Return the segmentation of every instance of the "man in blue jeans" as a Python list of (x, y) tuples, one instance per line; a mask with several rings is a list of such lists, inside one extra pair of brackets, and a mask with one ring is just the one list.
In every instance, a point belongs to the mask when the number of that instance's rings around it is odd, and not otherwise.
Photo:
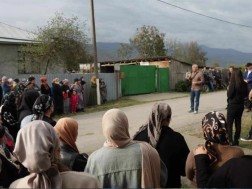
[(198, 70), (198, 66), (197, 64), (193, 64), (192, 67), (192, 71), (188, 78), (188, 79), (191, 83), (191, 94), (190, 98), (191, 106), (189, 112), (194, 112), (194, 114), (197, 114), (198, 112), (199, 102), (201, 89), (202, 85), (204, 82), (204, 77), (202, 72)]

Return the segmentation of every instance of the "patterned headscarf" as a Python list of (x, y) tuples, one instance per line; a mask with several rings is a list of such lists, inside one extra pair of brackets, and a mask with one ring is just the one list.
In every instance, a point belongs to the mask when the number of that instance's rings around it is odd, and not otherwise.
[(35, 102), (33, 106), (33, 113), (36, 115), (31, 119), (34, 120), (42, 120), (45, 112), (52, 106), (53, 102), (50, 96), (45, 94), (40, 96), (39, 96)]
[(17, 124), (18, 122), (17, 117), (16, 102), (16, 98), (14, 92), (10, 92), (10, 93), (5, 94), (2, 100), (2, 110), (1, 108), (2, 119), (7, 123), (12, 126)]
[(208, 112), (202, 120), (202, 127), (204, 135), (205, 141), (206, 139), (205, 146), (208, 152), (208, 154), (212, 163), (216, 162), (218, 159), (217, 154), (213, 146), (215, 143), (223, 145), (228, 145), (229, 143), (228, 139), (227, 130), (226, 120), (223, 114), (215, 111)]
[(170, 119), (172, 114), (172, 113), (171, 109), (169, 105), (165, 103), (157, 103), (152, 107), (152, 111), (146, 124), (144, 124), (134, 136), (133, 139), (142, 131), (146, 129), (147, 127), (148, 131), (148, 135), (150, 142), (149, 142), (151, 146), (155, 148), (159, 140), (161, 134), (162, 128), (162, 122), (167, 119)]

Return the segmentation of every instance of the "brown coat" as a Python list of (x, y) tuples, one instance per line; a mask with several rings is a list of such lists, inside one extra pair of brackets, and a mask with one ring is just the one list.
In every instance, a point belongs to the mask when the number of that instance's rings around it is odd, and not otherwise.
[(190, 82), (191, 80), (191, 89), (193, 90), (197, 90), (195, 91), (201, 90), (202, 85), (204, 82), (204, 76), (202, 72), (200, 71), (195, 72), (197, 73), (191, 73), (190, 77), (189, 78)]
[[(212, 165), (212, 169), (214, 170), (220, 167), (227, 161), (230, 159), (243, 156), (244, 154), (243, 150), (240, 147), (234, 146), (225, 145), (215, 144), (214, 147), (218, 155), (218, 161), (214, 164)], [(186, 176), (191, 182), (191, 187), (197, 187), (196, 182), (196, 168), (194, 156), (193, 152), (191, 151), (188, 155), (186, 163)]]

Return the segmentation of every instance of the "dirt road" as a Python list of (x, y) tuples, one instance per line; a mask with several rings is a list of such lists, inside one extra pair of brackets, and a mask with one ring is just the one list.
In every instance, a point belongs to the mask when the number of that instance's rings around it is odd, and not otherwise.
[[(189, 97), (184, 97), (161, 101), (167, 103), (171, 106), (172, 110), (172, 120), (170, 126), (177, 131), (181, 132), (185, 137), (190, 148), (194, 148), (197, 143), (202, 141), (202, 139), (188, 135), (191, 130), (201, 130), (201, 121), (204, 115), (211, 110), (215, 110), (224, 113), (226, 116), (226, 91), (221, 91), (212, 93), (202, 94), (200, 98), (200, 105), (198, 114), (188, 113), (189, 108), (190, 104), (189, 101)], [(91, 153), (93, 151), (99, 148), (103, 145), (104, 139), (103, 134), (102, 136), (101, 122), (104, 111), (103, 112), (99, 112), (81, 115), (73, 117), (78, 121), (79, 125), (79, 135), (77, 140), (77, 144), (81, 152)], [(125, 112), (129, 119), (130, 131), (131, 136), (136, 132), (141, 125), (146, 121), (151, 110), (152, 105), (156, 102), (151, 102), (149, 103), (127, 107), (120, 109)]]

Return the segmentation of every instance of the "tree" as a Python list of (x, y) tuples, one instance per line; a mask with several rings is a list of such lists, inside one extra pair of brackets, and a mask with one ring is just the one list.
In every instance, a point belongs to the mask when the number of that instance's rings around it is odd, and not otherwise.
[(164, 56), (166, 55), (166, 51), (164, 43), (164, 39), (165, 35), (164, 33), (160, 33), (158, 29), (154, 26), (145, 26), (145, 25), (140, 28), (137, 28), (137, 30), (136, 35), (132, 38), (130, 38), (130, 43), (137, 51), (140, 57), (145, 58), (147, 58), (159, 56)]
[(36, 71), (40, 72), (42, 68), (45, 75), (49, 69), (57, 65), (63, 66), (65, 70), (79, 70), (79, 66), (78, 64), (80, 59), (83, 59), (83, 56), (87, 56), (88, 54), (86, 50), (87, 40), (87, 35), (80, 29), (79, 22), (77, 17), (67, 18), (66, 19), (62, 13), (56, 13), (54, 18), (53, 18), (48, 21), (46, 26), (38, 28), (37, 37), (33, 40), (37, 41), (32, 44), (26, 45), (21, 48), (22, 57), (25, 57), (25, 60), (31, 61), (31, 60), (35, 61), (38, 65), (39, 69)]
[(133, 51), (133, 47), (131, 45), (123, 43), (121, 43), (119, 49), (117, 51), (118, 56), (123, 59), (129, 59)]
[(198, 42), (193, 42), (193, 41), (189, 43), (181, 43), (180, 41), (174, 40), (169, 40), (166, 44), (168, 49), (167, 54), (172, 57), (181, 61), (187, 62), (193, 64), (197, 64), (200, 66), (205, 66), (205, 63), (207, 59), (206, 54), (197, 43)]

